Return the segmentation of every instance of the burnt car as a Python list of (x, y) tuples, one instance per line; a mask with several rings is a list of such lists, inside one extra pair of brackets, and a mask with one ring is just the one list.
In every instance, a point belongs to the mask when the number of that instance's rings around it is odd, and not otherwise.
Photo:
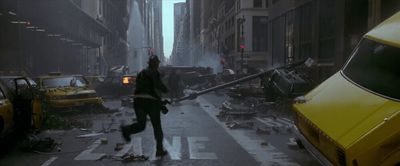
[(136, 77), (136, 75), (132, 74), (127, 74), (125, 75), (112, 75), (99, 79), (101, 80), (96, 82), (97, 86), (95, 86), (95, 89), (99, 96), (108, 97), (119, 97), (123, 96), (132, 95), (133, 93)]
[(292, 98), (302, 95), (303, 95), (311, 89), (311, 81), (306, 79), (305, 77), (301, 75), (298, 71), (293, 69), (282, 68), (280, 69), (274, 69), (273, 71), (269, 72), (267, 78), (263, 80), (264, 92), (269, 95), (272, 96), (280, 96)]
[(60, 73), (51, 73), (50, 75), (42, 76), (38, 78), (39, 82), (39, 88), (44, 94), (48, 102), (48, 106), (52, 109), (62, 109), (74, 107), (84, 107), (88, 106), (92, 107), (100, 107), (103, 101), (102, 98), (98, 97), (95, 90), (91, 86), (87, 80), (81, 75), (64, 75)]
[(132, 73), (128, 73), (128, 68), (127, 66), (121, 65), (122, 66), (117, 66), (110, 68), (106, 76), (85, 76), (85, 78), (89, 80), (94, 87), (98, 95), (104, 97), (114, 97), (119, 98), (134, 94), (133, 93), (136, 78), (136, 74)]

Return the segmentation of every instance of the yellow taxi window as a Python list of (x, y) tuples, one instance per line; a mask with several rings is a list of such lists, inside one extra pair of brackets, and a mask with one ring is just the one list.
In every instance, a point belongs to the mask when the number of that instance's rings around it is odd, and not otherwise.
[(65, 77), (59, 77), (51, 78), (47, 78), (43, 80), (42, 85), (47, 88), (65, 87), (82, 87), (87, 86), (87, 82), (82, 77), (76, 76), (67, 76)]
[(365, 88), (381, 95), (395, 99), (400, 100), (400, 70), (399, 66), (400, 58), (400, 48), (390, 46), (367, 39), (363, 39), (355, 50), (353, 56), (345, 67), (343, 73), (350, 79), (359, 85)]

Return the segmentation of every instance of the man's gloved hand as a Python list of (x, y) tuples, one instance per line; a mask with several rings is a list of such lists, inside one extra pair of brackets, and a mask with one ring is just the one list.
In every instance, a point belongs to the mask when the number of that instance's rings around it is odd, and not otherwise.
[(161, 108), (161, 112), (164, 114), (167, 114), (169, 110), (168, 109), (164, 104)]

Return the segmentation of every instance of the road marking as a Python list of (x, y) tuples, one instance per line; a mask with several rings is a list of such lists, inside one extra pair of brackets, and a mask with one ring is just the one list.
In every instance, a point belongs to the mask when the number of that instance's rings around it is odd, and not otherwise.
[[(210, 117), (214, 119), (216, 123), (220, 125), (227, 133), (233, 137), (235, 141), (239, 144), (250, 154), (259, 162), (264, 166), (277, 165), (278, 162), (280, 165), (291, 166), (298, 166), (300, 165), (290, 160), (287, 155), (279, 151), (274, 146), (270, 145), (265, 147), (259, 145), (266, 140), (255, 140), (249, 137), (243, 132), (239, 130), (232, 130), (228, 129), (226, 125), (218, 119), (216, 115), (219, 113), (215, 107), (203, 97), (199, 96), (196, 100), (196, 102), (200, 103), (201, 109), (208, 113)], [(208, 107), (205, 106), (208, 105)]]
[(262, 118), (256, 117), (255, 119), (267, 125), (267, 126), (274, 127), (280, 127), (283, 125), (279, 123), (272, 120), (273, 119), (267, 118)]
[(293, 126), (293, 122), (290, 120), (286, 118), (279, 118), (276, 120), (288, 126)]
[(51, 158), (42, 164), (41, 166), (48, 166), (58, 158), (59, 157), (51, 157)]
[(190, 159), (217, 159), (217, 157), (215, 153), (211, 152), (201, 152), (199, 151), (205, 148), (205, 146), (203, 143), (199, 143), (202, 142), (209, 141), (208, 137), (189, 137), (187, 138), (188, 142), (190, 157)]
[(99, 139), (97, 140), (84, 151), (79, 154), (79, 155), (74, 158), (74, 160), (97, 160), (105, 156), (107, 154), (103, 153), (92, 153), (92, 151), (98, 147), (101, 143), (101, 139)]
[(134, 143), (133, 142), (134, 147), (133, 145), (133, 150), (134, 154), (141, 155), (143, 155), (142, 140), (142, 138), (140, 137), (134, 137), (133, 141)]
[(181, 137), (173, 137), (172, 141), (172, 145), (165, 139), (163, 140), (164, 146), (168, 152), (169, 156), (170, 156), (171, 160), (181, 160)]
[(293, 125), (293, 122), (290, 120), (286, 118), (278, 118), (275, 120), (274, 120), (271, 118), (262, 118), (256, 117), (255, 119), (268, 126), (272, 127), (276, 127), (291, 126)]

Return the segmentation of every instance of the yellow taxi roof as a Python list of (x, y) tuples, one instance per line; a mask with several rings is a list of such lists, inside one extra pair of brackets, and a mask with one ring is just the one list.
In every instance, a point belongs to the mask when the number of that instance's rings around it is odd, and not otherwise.
[(380, 24), (370, 31), (365, 35), (366, 37), (375, 41), (383, 43), (392, 46), (396, 47), (400, 47), (400, 12), (398, 12)]

